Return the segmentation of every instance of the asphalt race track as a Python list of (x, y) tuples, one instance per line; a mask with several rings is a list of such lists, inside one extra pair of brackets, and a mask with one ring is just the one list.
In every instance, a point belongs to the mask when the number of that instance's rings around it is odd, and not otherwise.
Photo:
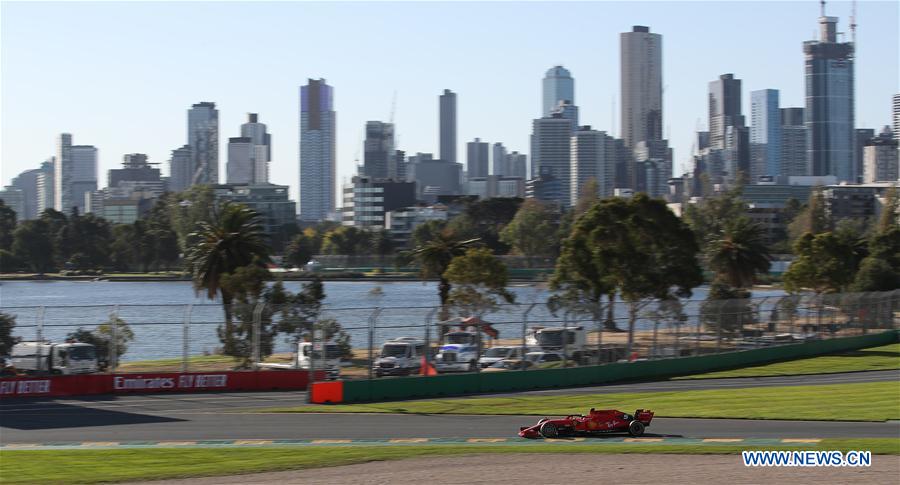
[[(0, 440), (3, 444), (94, 441), (146, 440), (333, 439), (433, 438), (481, 438), (514, 437), (518, 427), (536, 422), (535, 416), (463, 416), (441, 415), (339, 414), (291, 414), (235, 413), (258, 408), (304, 405), (307, 396), (301, 392), (227, 393), (134, 395), (129, 396), (29, 400), (4, 400), (0, 405)], [(656, 418), (645, 436), (700, 438), (787, 438), (878, 437), (895, 438), (900, 436), (900, 422), (879, 423)], [(852, 382), (900, 381), (900, 371), (879, 371), (812, 376), (670, 381), (529, 392), (520, 394), (558, 394), (659, 391), (765, 386), (825, 384)]]

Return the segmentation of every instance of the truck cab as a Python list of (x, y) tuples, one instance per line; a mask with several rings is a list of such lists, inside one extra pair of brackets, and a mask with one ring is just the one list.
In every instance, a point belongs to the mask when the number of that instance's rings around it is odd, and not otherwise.
[(425, 348), (424, 340), (413, 337), (402, 337), (385, 341), (378, 357), (373, 364), (373, 371), (378, 378), (387, 375), (408, 375), (418, 373), (421, 369)]
[(533, 327), (526, 337), (526, 344), (539, 347), (543, 350), (567, 351), (569, 358), (576, 352), (580, 352), (586, 348), (587, 344), (587, 333), (584, 327), (579, 326), (577, 327)]
[(457, 371), (475, 371), (477, 367), (477, 361), (479, 357), (477, 345), (469, 344), (446, 344), (441, 347), (439, 352), (435, 357), (434, 365), (435, 369), (438, 373)]
[(67, 343), (55, 344), (48, 342), (21, 342), (14, 345), (11, 352), (12, 365), (18, 370), (30, 374), (61, 374), (65, 375), (78, 374), (85, 374), (97, 372), (98, 366), (95, 346), (85, 343)]
[(297, 367), (301, 369), (310, 369), (312, 363), (315, 369), (325, 371), (329, 379), (337, 379), (340, 375), (340, 366), (342, 353), (340, 348), (336, 343), (328, 342), (324, 344), (324, 356), (321, 350), (313, 350), (313, 344), (309, 342), (301, 342), (298, 347), (297, 360)]

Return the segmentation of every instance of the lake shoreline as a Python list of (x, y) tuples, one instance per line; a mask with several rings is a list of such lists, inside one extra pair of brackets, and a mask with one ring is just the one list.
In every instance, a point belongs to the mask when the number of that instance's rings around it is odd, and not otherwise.
[[(8, 281), (12, 282), (59, 281), (98, 281), (121, 282), (176, 282), (191, 281), (191, 277), (187, 275), (160, 275), (146, 274), (124, 275), (89, 275), (67, 276), (52, 274), (39, 275), (35, 274), (0, 274), (0, 282)], [(430, 281), (439, 281), (435, 279), (423, 279), (417, 276), (389, 275), (380, 276), (360, 275), (339, 275), (317, 274), (324, 281), (391, 282)], [(311, 281), (315, 275), (305, 275), (273, 273), (275, 279), (281, 279), (285, 281)], [(516, 277), (511, 275), (508, 281), (521, 282), (532, 282), (539, 283), (547, 280), (522, 277)], [(547, 269), (547, 274), (552, 273), (553, 269)]]

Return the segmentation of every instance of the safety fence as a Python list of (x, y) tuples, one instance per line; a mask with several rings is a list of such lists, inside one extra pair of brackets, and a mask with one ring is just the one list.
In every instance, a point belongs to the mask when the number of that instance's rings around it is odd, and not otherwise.
[(441, 307), (383, 307), (335, 308), (286, 304), (236, 304), (226, 308), (217, 304), (24, 307), (0, 307), (0, 311), (15, 317), (14, 335), (24, 342), (44, 342), (31, 348), (13, 352), (12, 361), (18, 373), (64, 373), (85, 372), (75, 364), (86, 351), (66, 350), (65, 342), (93, 343), (98, 373), (203, 372), (234, 370), (321, 370), (326, 377), (350, 380), (460, 373), (490, 373), (517, 370), (578, 367), (710, 355), (863, 335), (899, 327), (900, 291), (871, 293), (811, 294), (726, 300), (652, 300), (591, 304), (550, 301), (520, 305), (492, 305), (476, 298), (473, 304)]

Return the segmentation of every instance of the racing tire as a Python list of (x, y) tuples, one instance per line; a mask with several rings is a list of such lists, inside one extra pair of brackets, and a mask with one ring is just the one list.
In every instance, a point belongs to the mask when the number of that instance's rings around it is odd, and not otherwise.
[(541, 435), (545, 438), (556, 438), (559, 434), (558, 429), (554, 423), (546, 422), (540, 426), (539, 431)]
[(645, 426), (642, 422), (635, 420), (630, 423), (628, 430), (630, 435), (634, 437), (639, 437), (643, 435), (645, 430)]

